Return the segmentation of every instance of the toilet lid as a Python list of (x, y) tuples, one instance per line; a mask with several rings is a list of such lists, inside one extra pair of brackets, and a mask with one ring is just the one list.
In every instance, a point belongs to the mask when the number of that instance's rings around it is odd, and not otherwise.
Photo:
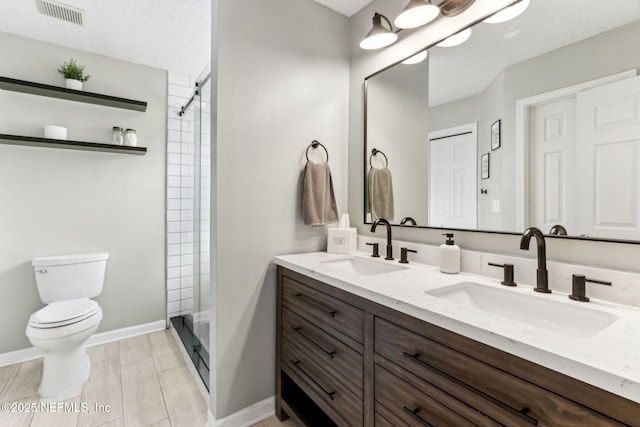
[(42, 309), (32, 315), (31, 324), (38, 327), (56, 327), (82, 320), (95, 314), (99, 309), (99, 305), (93, 300), (86, 298), (76, 299), (51, 303)]

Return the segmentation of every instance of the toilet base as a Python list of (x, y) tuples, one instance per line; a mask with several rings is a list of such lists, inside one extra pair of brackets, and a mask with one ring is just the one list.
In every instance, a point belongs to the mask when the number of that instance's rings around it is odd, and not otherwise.
[(45, 353), (42, 379), (39, 391), (43, 401), (54, 402), (58, 402), (81, 396), (82, 387), (90, 375), (91, 367), (90, 361), (84, 343), (67, 351), (57, 351)]

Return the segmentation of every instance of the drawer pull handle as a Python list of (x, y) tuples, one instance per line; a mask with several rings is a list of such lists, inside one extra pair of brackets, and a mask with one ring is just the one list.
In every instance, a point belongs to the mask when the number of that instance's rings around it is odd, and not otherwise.
[(319, 349), (329, 357), (333, 360), (335, 352), (337, 351), (329, 351), (327, 350), (315, 341), (306, 335), (301, 331), (301, 327), (294, 326), (290, 327), (295, 331), (302, 337)]
[(448, 380), (488, 401), (533, 425), (538, 425), (538, 421), (534, 418), (527, 415), (528, 410), (526, 411), (519, 411), (491, 396), (465, 383), (428, 363), (421, 358), (419, 353), (411, 354), (403, 351), (403, 356), (410, 359), (440, 376), (444, 377)]
[(312, 307), (326, 315), (332, 318), (334, 318), (336, 314), (336, 311), (330, 311), (318, 305), (309, 298), (304, 295), (300, 293), (295, 293), (297, 294), (292, 295), (299, 298), (302, 300)]
[(310, 376), (300, 365), (301, 365), (301, 361), (295, 361), (291, 360), (291, 364), (292, 363), (297, 367), (299, 371), (317, 386), (323, 393), (327, 395), (327, 396), (330, 400), (334, 400), (333, 394), (334, 396), (335, 392), (336, 391), (330, 392), (326, 391), (326, 389)]
[(415, 419), (426, 426), (433, 427), (432, 425), (420, 416), (418, 415), (419, 411), (419, 408), (412, 410), (405, 406), (403, 406), (403, 410), (409, 414)]

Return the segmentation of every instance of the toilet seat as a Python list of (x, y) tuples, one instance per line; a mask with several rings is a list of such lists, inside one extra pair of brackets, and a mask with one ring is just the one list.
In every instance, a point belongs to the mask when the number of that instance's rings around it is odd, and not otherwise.
[(29, 322), (29, 326), (41, 329), (45, 329), (58, 328), (80, 322), (94, 316), (101, 310), (97, 302), (87, 298), (82, 298), (52, 303), (32, 314)]
[[(30, 320), (26, 330), (27, 337), (32, 340), (59, 340), (65, 337), (69, 338), (77, 334), (83, 334), (86, 330), (96, 329), (103, 317), (101, 308), (98, 306), (97, 311), (91, 314), (67, 321), (65, 325), (59, 326), (47, 327), (47, 325), (38, 324)], [(64, 322), (57, 322), (59, 324)]]

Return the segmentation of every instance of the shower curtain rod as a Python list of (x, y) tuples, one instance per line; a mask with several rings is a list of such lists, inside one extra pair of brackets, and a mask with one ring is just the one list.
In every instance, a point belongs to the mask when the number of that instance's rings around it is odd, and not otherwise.
[(210, 78), (211, 74), (209, 72), (202, 81), (198, 82), (195, 83), (195, 90), (193, 94), (188, 100), (181, 108), (180, 112), (177, 114), (181, 117), (185, 114), (188, 109), (195, 98), (195, 96), (199, 95), (199, 88), (208, 82)]

